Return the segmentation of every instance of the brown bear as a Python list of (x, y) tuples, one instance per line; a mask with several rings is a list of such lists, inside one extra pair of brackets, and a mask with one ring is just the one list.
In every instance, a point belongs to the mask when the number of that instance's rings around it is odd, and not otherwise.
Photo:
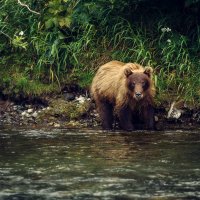
[(135, 129), (139, 123), (142, 124), (142, 129), (154, 129), (154, 114), (153, 99), (155, 92), (154, 85), (152, 79), (152, 75), (153, 69), (150, 67), (143, 67), (136, 63), (125, 63), (117, 61), (111, 61), (101, 66), (98, 70), (92, 82), (91, 89), (91, 94), (96, 104), (102, 123), (103, 129), (112, 129), (113, 125), (114, 114), (115, 112), (119, 120), (119, 126), (124, 130), (130, 131)]

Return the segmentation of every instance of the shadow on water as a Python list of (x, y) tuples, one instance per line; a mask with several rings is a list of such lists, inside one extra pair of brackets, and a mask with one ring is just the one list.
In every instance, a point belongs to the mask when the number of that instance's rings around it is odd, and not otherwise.
[(8, 130), (0, 130), (0, 199), (10, 200), (37, 199), (59, 200), (62, 199), (108, 199), (124, 200), (135, 199), (150, 199), (154, 200), (163, 199), (200, 199), (200, 133), (197, 131), (176, 131), (154, 132), (135, 132), (131, 133), (115, 132), (104, 132), (96, 130)]

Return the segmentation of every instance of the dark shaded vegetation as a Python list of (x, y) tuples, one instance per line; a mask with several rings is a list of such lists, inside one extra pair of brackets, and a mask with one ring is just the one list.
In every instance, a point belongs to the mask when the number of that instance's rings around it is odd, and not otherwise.
[[(193, 105), (198, 106), (200, 94), (200, 58), (200, 0), (168, 0), (163, 1), (155, 0), (94, 0), (49, 0), (47, 1), (25, 0), (13, 3), (13, 0), (0, 1), (1, 14), (0, 12), (0, 84), (1, 94), (9, 96), (22, 96), (26, 97), (43, 96), (60, 92), (67, 86), (73, 84), (77, 85), (81, 88), (88, 89), (97, 67), (106, 62), (115, 59), (125, 62), (137, 62), (145, 66), (150, 64), (155, 70), (155, 74), (154, 78), (157, 89), (157, 104), (174, 101), (183, 101)], [(20, 4), (19, 2), (26, 4), (28, 7)], [(37, 11), (39, 14), (32, 12)]]

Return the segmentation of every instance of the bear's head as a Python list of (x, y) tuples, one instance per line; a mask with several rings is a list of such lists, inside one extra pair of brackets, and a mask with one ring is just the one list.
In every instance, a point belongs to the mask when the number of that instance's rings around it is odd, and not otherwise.
[(134, 98), (134, 99), (138, 101), (144, 98), (148, 92), (146, 92), (150, 89), (151, 85), (151, 79), (153, 71), (154, 70), (150, 67), (145, 67), (142, 71), (140, 70), (132, 70), (129, 68), (125, 68), (124, 72), (126, 79), (126, 87), (127, 85), (129, 95)]

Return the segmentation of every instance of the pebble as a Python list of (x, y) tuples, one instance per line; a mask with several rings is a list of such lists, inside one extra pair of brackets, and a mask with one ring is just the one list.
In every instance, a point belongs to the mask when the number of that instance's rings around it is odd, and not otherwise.
[(13, 109), (15, 112), (18, 108), (18, 106), (16, 104), (14, 107), (13, 105)]
[(32, 115), (35, 119), (38, 115), (39, 114), (35, 111)]
[(47, 111), (45, 110), (50, 110), (52, 108), (48, 107), (44, 107), (46, 108), (41, 108), (43, 109), (38, 111), (38, 112)]
[(31, 116), (28, 112), (27, 114), (26, 112), (25, 117), (30, 118)]
[(25, 116), (26, 115), (26, 111), (25, 111), (20, 114), (23, 116)]
[(60, 126), (60, 124), (56, 123), (55, 122), (53, 126), (57, 128), (61, 127)]
[(155, 121), (156, 122), (160, 121), (159, 120), (158, 116), (156, 116), (154, 117)]
[(32, 113), (33, 111), (32, 107), (31, 109), (30, 107), (27, 111), (28, 113)]

